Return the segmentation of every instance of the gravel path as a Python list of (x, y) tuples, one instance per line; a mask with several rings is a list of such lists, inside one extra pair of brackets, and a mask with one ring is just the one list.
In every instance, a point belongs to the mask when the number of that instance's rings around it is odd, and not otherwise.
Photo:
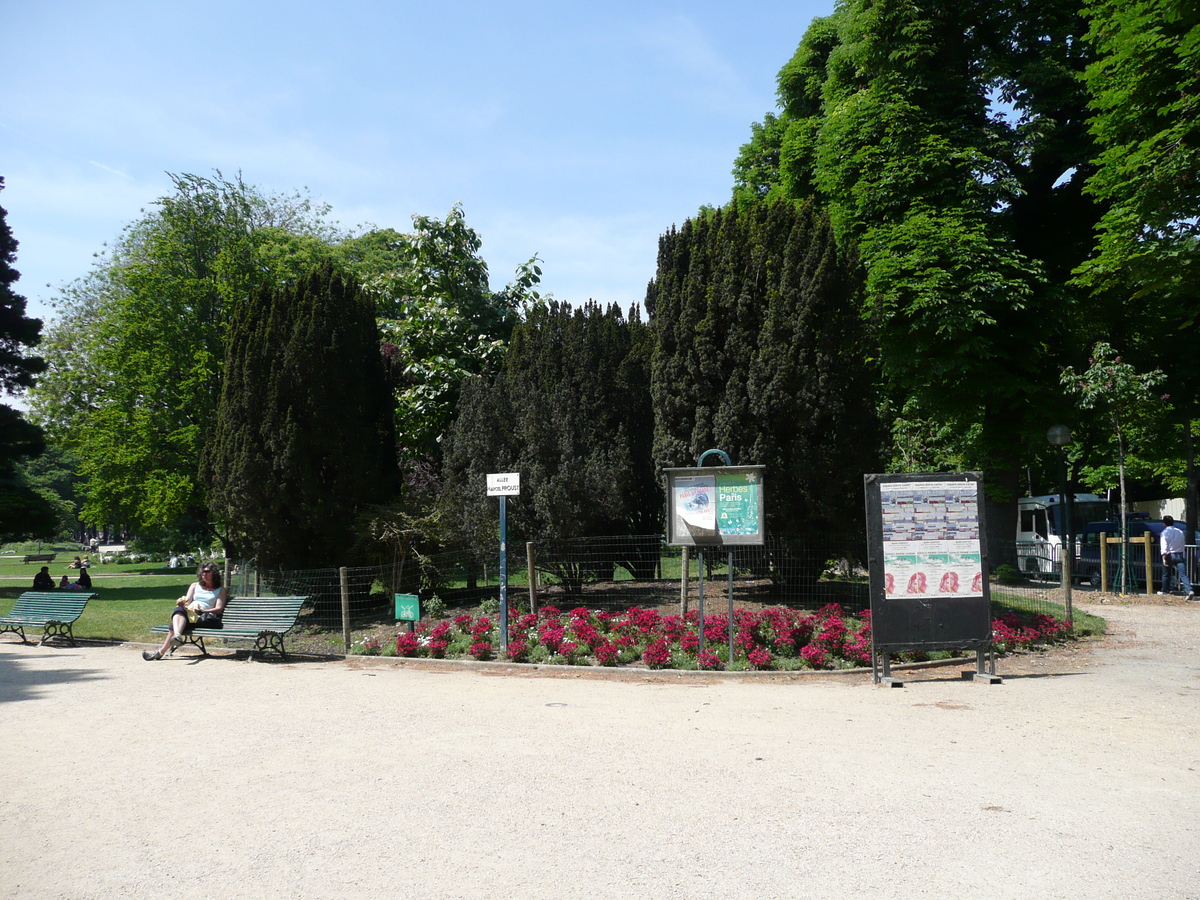
[(11, 898), (556, 898), (723, 898), (983, 896), (1005, 898), (1199, 898), (1200, 786), (1200, 604), (1092, 606), (1111, 623), (1104, 643), (999, 662), (1002, 686), (963, 682), (957, 668), (924, 670), (898, 690), (873, 686), (863, 675), (787, 680), (660, 677), (596, 678), (568, 669), (545, 678), (361, 661), (269, 664), (221, 658), (144, 663), (133, 647), (38, 648), (0, 640), (0, 896)]

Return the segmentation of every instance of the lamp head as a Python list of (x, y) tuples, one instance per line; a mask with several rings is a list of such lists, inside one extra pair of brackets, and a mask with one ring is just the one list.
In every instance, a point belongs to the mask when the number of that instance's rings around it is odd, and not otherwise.
[(1046, 437), (1049, 443), (1054, 446), (1060, 448), (1070, 443), (1072, 438), (1071, 430), (1066, 425), (1055, 425), (1048, 429), (1046, 433)]

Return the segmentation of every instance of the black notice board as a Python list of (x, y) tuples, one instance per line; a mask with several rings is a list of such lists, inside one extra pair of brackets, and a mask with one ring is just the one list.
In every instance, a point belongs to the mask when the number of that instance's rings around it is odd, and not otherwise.
[(956, 473), (874, 474), (864, 475), (872, 629), (876, 650), (889, 652), (987, 648), (992, 640), (986, 535), (981, 472)]

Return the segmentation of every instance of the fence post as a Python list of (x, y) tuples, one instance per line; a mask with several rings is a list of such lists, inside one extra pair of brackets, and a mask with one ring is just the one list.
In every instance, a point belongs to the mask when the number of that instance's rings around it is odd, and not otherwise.
[(535, 552), (534, 541), (526, 542), (527, 557), (528, 587), (530, 607), (530, 612), (536, 616), (537, 611), (537, 571), (535, 565)]
[(1100, 560), (1101, 582), (1101, 591), (1106, 591), (1108, 588), (1108, 575), (1107, 552), (1108, 543), (1107, 538), (1107, 533), (1102, 532), (1099, 536)]
[(680, 594), (681, 616), (685, 616), (688, 610), (689, 590), (690, 558), (689, 547), (686, 545), (682, 547), (681, 562), (681, 585)]
[(346, 567), (339, 567), (339, 574), (341, 597), (341, 606), (343, 637), (345, 651), (349, 653), (351, 645), (351, 640), (349, 604), (348, 576)]
[(1154, 535), (1150, 532), (1144, 534), (1145, 561), (1146, 571), (1146, 594), (1149, 596), (1154, 594), (1153, 585), (1152, 543)]

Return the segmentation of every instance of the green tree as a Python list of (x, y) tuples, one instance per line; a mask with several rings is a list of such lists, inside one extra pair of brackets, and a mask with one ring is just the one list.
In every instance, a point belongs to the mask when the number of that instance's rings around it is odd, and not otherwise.
[(373, 306), (353, 278), (338, 274), (329, 260), (291, 286), (259, 288), (235, 306), (228, 333), (224, 379), (218, 413), (211, 429), (205, 432), (203, 470), (209, 485), (209, 504), (236, 549), (257, 558), (262, 566), (308, 568), (345, 563), (353, 557), (358, 516), (368, 505), (388, 503), (399, 487), (391, 406), (384, 376)]
[(1177, 439), (1160, 443), (1156, 464), (1162, 477), (1188, 498), (1188, 535), (1195, 535), (1200, 500), (1200, 478), (1195, 461), (1194, 428), (1200, 417), (1200, 365), (1194, 346), (1200, 303), (1200, 178), (1200, 7), (1188, 0), (1095, 0), (1088, 6), (1092, 24), (1087, 37), (1097, 56), (1085, 72), (1092, 99), (1091, 130), (1101, 151), (1088, 190), (1107, 206), (1099, 225), (1096, 252), (1078, 269), (1078, 281), (1122, 313), (1122, 328), (1105, 336), (1129, 348), (1143, 366), (1160, 365), (1167, 375)]
[[(655, 480), (651, 448), (653, 429), (649, 390), (649, 333), (635, 306), (627, 319), (615, 305), (604, 309), (591, 301), (576, 309), (555, 302), (535, 308), (516, 329), (497, 371), (470, 379), (464, 388), (459, 417), (448, 436), (445, 462), (447, 519), (475, 546), (489, 548), (494, 538), (495, 502), (485, 497), (484, 476), (490, 472), (521, 472), (522, 495), (509, 506), (513, 532), (528, 541), (598, 536), (657, 534), (662, 530), (662, 497)], [(641, 578), (647, 574), (647, 561), (625, 544), (595, 565), (622, 565)], [(555, 572), (563, 580), (576, 584), (585, 575), (580, 569)]]
[[(45, 499), (25, 482), (16, 468), (21, 460), (38, 456), (44, 451), (44, 440), (41, 430), (13, 408), (0, 403), (0, 542), (55, 536), (57, 532), (55, 511)], [(46, 368), (43, 359), (27, 352), (40, 343), (41, 320), (26, 316), (26, 299), (14, 290), (13, 286), (20, 276), (14, 266), (18, 244), (7, 222), (7, 211), (0, 206), (0, 391), (11, 396), (31, 387), (37, 375)], [(0, 190), (4, 189), (4, 179), (0, 176)]]
[[(989, 2), (846, 0), (830, 17), (814, 21), (779, 78), (780, 115), (757, 130), (735, 166), (735, 201), (763, 194), (827, 203), (841, 246), (856, 246), (866, 271), (866, 313), (879, 328), (881, 372), (895, 408), (914, 398), (926, 415), (964, 432), (979, 423), (976, 463), (986, 470), (990, 497), (1004, 501), (988, 515), (995, 548), (1011, 545), (1020, 464), (1027, 448), (1038, 445), (1047, 420), (1063, 409), (1056, 386), (1057, 366), (1081, 348), (1076, 326), (1086, 294), (1066, 287), (1071, 271), (1088, 253), (1098, 209), (1082, 192), (1094, 151), (1087, 129), (1087, 96), (1080, 78), (1089, 53), (1081, 39), (1087, 28), (1075, 0), (1040, 0), (1000, 8)], [(762, 163), (777, 152), (780, 166), (774, 179), (766, 178)]]
[[(1131, 430), (1160, 412), (1161, 398), (1152, 390), (1165, 379), (1160, 370), (1140, 374), (1133, 365), (1123, 360), (1108, 343), (1098, 342), (1093, 349), (1088, 368), (1080, 373), (1069, 367), (1062, 371), (1061, 382), (1068, 394), (1077, 397), (1081, 408), (1098, 410), (1108, 422), (1116, 445), (1119, 477), (1122, 535), (1128, 535), (1126, 503), (1126, 460)], [(1128, 589), (1128, 574), (1124, 551), (1122, 551), (1120, 580), (1122, 593)]]
[(198, 477), (199, 453), (212, 429), (221, 384), (225, 331), (231, 306), (252, 291), (292, 282), (306, 266), (326, 255), (336, 233), (322, 222), (325, 211), (300, 195), (267, 197), (238, 178), (173, 175), (174, 192), (157, 200), (156, 209), (130, 225), (92, 273), (64, 290), (58, 301), (59, 317), (45, 344), (51, 367), (31, 396), (33, 408), (54, 438), (79, 457), (84, 519), (90, 522), (123, 524), (135, 528), (168, 527), (181, 518), (206, 522), (206, 498)]
[(395, 397), (395, 421), (400, 450), (407, 468), (425, 459), (440, 460), (440, 442), (453, 419), (462, 382), (500, 354), (522, 310), (541, 301), (536, 289), (542, 273), (535, 257), (519, 267), (514, 281), (498, 292), (489, 287), (487, 264), (480, 254), (483, 239), (467, 225), (461, 205), (454, 206), (444, 219), (414, 215), (412, 232), (402, 233), (390, 229), (374, 230), (339, 244), (337, 258), (363, 282), (364, 289), (374, 297)]
[(654, 458), (659, 467), (690, 466), (708, 448), (728, 451), (736, 464), (765, 464), (771, 492), (766, 521), (771, 531), (802, 534), (845, 533), (847, 522), (861, 518), (862, 473), (877, 470), (883, 434), (876, 415), (875, 368), (876, 347), (871, 330), (861, 317), (862, 287), (854, 260), (839, 252), (828, 218), (809, 203), (770, 202), (729, 208), (687, 223), (660, 238), (657, 273), (648, 290), (646, 303), (655, 340), (651, 388), (655, 414)]

